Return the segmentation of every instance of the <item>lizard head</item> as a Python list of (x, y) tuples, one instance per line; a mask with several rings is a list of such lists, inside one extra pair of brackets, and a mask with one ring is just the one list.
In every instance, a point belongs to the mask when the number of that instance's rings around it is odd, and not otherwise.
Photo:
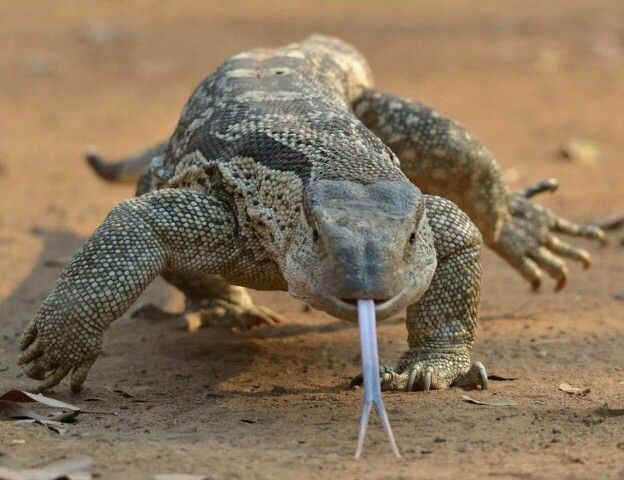
[(407, 180), (382, 181), (366, 184), (343, 180), (318, 180), (309, 183), (305, 190), (301, 214), (301, 234), (293, 243), (287, 255), (284, 273), (291, 294), (336, 317), (353, 321), (357, 321), (357, 299), (374, 299), (377, 318), (382, 319), (392, 316), (416, 301), (428, 287), (436, 266), (436, 259), (432, 233), (426, 218), (423, 194)]

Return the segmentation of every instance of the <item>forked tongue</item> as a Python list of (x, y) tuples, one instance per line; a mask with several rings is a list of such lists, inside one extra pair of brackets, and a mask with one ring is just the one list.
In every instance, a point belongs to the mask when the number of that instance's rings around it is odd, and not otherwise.
[(397, 458), (401, 456), (397, 446), (381, 396), (381, 388), (379, 374), (380, 369), (378, 356), (375, 313), (375, 305), (373, 300), (365, 299), (359, 299), (357, 303), (358, 307), (358, 317), (361, 351), (364, 395), (359, 434), (355, 458), (360, 458), (365, 440), (371, 409), (374, 404), (393, 453)]

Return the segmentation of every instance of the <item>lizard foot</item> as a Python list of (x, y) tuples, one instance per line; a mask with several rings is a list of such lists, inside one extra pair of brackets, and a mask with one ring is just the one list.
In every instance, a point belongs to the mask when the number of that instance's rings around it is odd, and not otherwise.
[(39, 392), (53, 387), (69, 374), (71, 374), (71, 389), (75, 392), (80, 391), (91, 367), (101, 351), (102, 333), (97, 325), (87, 324), (72, 320), (70, 315), (65, 315), (60, 311), (54, 311), (50, 310), (32, 319), (19, 339), (19, 344), (22, 352), (17, 363), (22, 365), (27, 377), (42, 381), (36, 390)]
[(231, 287), (230, 293), (224, 298), (207, 298), (199, 300), (189, 300), (184, 316), (189, 330), (194, 331), (204, 326), (216, 326), (221, 327), (225, 326), (236, 329), (246, 330), (263, 326), (271, 326), (281, 322), (283, 318), (277, 313), (266, 307), (255, 304), (244, 288), (238, 287)]
[[(385, 391), (428, 391), (432, 389), (443, 389), (454, 386), (468, 388), (488, 389), (488, 380), (485, 368), (481, 362), (475, 362), (468, 368), (459, 368), (447, 358), (443, 357), (426, 359), (409, 362), (402, 362), (398, 367), (380, 367), (380, 374), (381, 389)], [(351, 382), (351, 387), (362, 384), (362, 376), (358, 375)]]
[(563, 259), (572, 259), (578, 261), (587, 269), (591, 263), (590, 255), (587, 251), (569, 244), (559, 238), (556, 234), (562, 234), (594, 240), (604, 244), (606, 240), (604, 232), (596, 226), (576, 224), (557, 215), (541, 205), (529, 202), (530, 198), (542, 192), (554, 192), (558, 186), (557, 180), (549, 179), (532, 185), (509, 197), (509, 206), (511, 215), (502, 226), (498, 239), (490, 241), (491, 247), (526, 278), (532, 286), (532, 290), (538, 290), (542, 283), (542, 270), (555, 279), (555, 291), (560, 291), (566, 284), (570, 272)]

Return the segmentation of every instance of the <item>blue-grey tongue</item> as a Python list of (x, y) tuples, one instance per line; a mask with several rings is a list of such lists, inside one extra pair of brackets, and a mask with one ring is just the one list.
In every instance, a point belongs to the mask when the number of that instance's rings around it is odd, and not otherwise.
[(364, 299), (358, 301), (358, 319), (360, 338), (363, 380), (363, 406), (355, 458), (360, 458), (365, 440), (371, 409), (374, 404), (394, 455), (399, 459), (400, 455), (388, 418), (381, 395), (380, 379), (379, 374), (380, 370), (377, 345), (375, 310), (374, 300)]

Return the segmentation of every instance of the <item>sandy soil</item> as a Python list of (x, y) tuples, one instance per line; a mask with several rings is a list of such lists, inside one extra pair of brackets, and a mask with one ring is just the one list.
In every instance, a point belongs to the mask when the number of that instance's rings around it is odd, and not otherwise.
[[(131, 186), (110, 186), (93, 177), (79, 158), (84, 147), (93, 143), (112, 156), (132, 152), (169, 135), (184, 101), (197, 82), (230, 54), (251, 46), (281, 44), (317, 31), (339, 35), (354, 43), (369, 57), (380, 87), (419, 99), (464, 122), (497, 154), (513, 187), (554, 175), (563, 182), (559, 193), (539, 200), (574, 220), (586, 220), (624, 209), (624, 38), (622, 1), (532, 1), (428, 2), (292, 2), (270, 11), (257, 2), (77, 1), (4, 0), (0, 17), (0, 260), (0, 391), (35, 386), (15, 365), (17, 335), (54, 284), (64, 259), (72, 254), (115, 203), (132, 194)], [(207, 328), (193, 335), (174, 323), (121, 318), (106, 336), (105, 352), (94, 367), (85, 391), (74, 397), (63, 384), (50, 395), (105, 413), (84, 413), (63, 437), (40, 427), (0, 422), (0, 466), (30, 466), (79, 452), (93, 454), (100, 478), (150, 478), (157, 472), (198, 472), (214, 478), (617, 478), (624, 470), (624, 303), (614, 295), (624, 290), (624, 251), (618, 233), (607, 248), (586, 244), (596, 263), (587, 273), (573, 265), (571, 283), (561, 294), (553, 294), (548, 283), (540, 294), (531, 294), (519, 276), (488, 251), (485, 256), (482, 322), (474, 355), (495, 374), (520, 377), (516, 381), (494, 383), (490, 391), (472, 393), (477, 399), (508, 398), (519, 402), (515, 407), (484, 407), (462, 402), (462, 390), (386, 394), (386, 402), (404, 458), (393, 460), (375, 422), (362, 461), (353, 460), (362, 391), (345, 389), (349, 378), (359, 371), (357, 330), (318, 312), (305, 313), (301, 304), (280, 293), (256, 293), (255, 298), (281, 312), (288, 320), (278, 327), (239, 333)], [(585, 137), (599, 145), (603, 157), (594, 165), (557, 159), (554, 151), (569, 136)], [(380, 352), (385, 363), (393, 363), (405, 349), (405, 328), (399, 320), (380, 326)], [(181, 295), (158, 279), (141, 298), (172, 308), (181, 306)], [(572, 397), (558, 390), (561, 381), (592, 389), (586, 397)], [(130, 392), (135, 399), (120, 396), (115, 390)]]

